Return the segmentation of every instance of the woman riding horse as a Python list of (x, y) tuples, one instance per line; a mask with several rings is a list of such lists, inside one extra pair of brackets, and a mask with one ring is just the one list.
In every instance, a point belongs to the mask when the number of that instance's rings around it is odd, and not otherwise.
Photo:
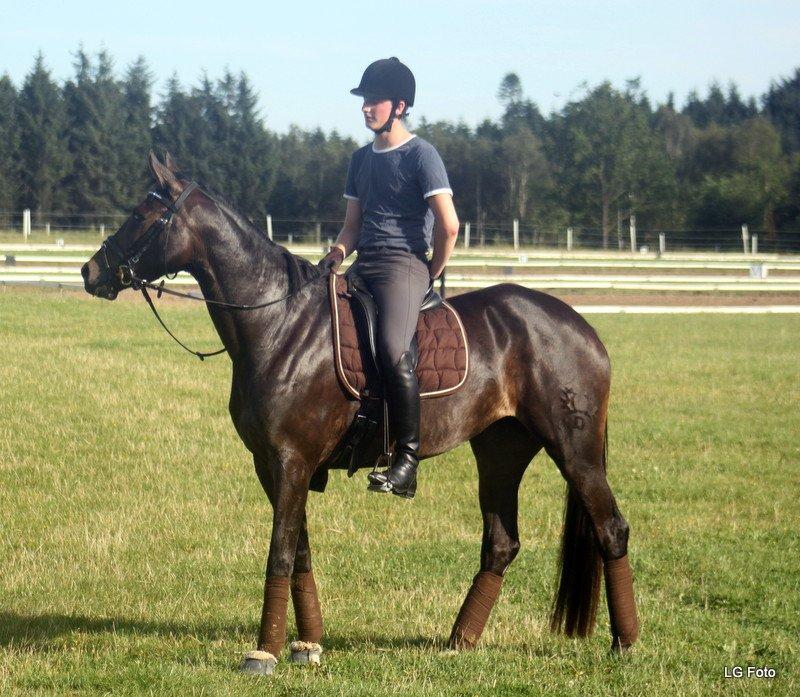
[[(350, 92), (363, 98), (362, 110), (366, 126), (374, 133), (374, 141), (355, 152), (350, 159), (344, 196), (347, 200), (346, 218), (342, 230), (320, 265), (334, 272), (353, 249), (359, 253), (351, 271), (362, 277), (376, 301), (378, 312), (378, 352), (388, 408), (390, 430), (395, 442), (393, 458), (387, 470), (369, 474), (369, 490), (411, 498), (415, 495), (420, 439), (420, 394), (409, 348), (417, 326), (421, 303), (434, 279), (441, 274), (453, 249), (459, 225), (444, 164), (433, 145), (406, 130), (404, 119), (415, 98), (415, 79), (410, 69), (394, 57), (375, 61), (365, 69), (359, 85)], [(433, 239), (433, 258), (427, 259)]]
[[(613, 648), (625, 649), (637, 641), (638, 625), (628, 553), (629, 528), (615, 500), (606, 475), (607, 414), (611, 379), (609, 356), (596, 332), (572, 307), (547, 294), (507, 282), (456, 296), (451, 301), (469, 338), (469, 370), (462, 388), (419, 405), (406, 354), (427, 279), (440, 274), (453, 247), (457, 226), (446, 178), (434, 150), (403, 129), (401, 117), (415, 96), (408, 72), (404, 91), (379, 92), (373, 85), (374, 68), (362, 81), (371, 91), (362, 108), (368, 127), (379, 132), (375, 144), (354, 154), (348, 188), (348, 219), (335, 250), (325, 258), (326, 268), (336, 268), (352, 248), (364, 249), (357, 262), (382, 309), (382, 356), (404, 371), (392, 381), (393, 415), (402, 414), (396, 459), (375, 488), (412, 495), (417, 461), (450, 451), (468, 439), (475, 457), (483, 532), (479, 567), (453, 625), (448, 645), (455, 650), (476, 647), (509, 567), (520, 550), (518, 489), (533, 456), (544, 448), (568, 482), (558, 580), (550, 627), (572, 636), (588, 636), (595, 623), (601, 579), (604, 574)], [(360, 407), (342, 388), (335, 369), (328, 275), (274, 242), (243, 214), (177, 172), (169, 157), (163, 165), (151, 152), (149, 162), (156, 186), (81, 269), (87, 292), (112, 300), (125, 288), (157, 288), (156, 279), (183, 270), (193, 274), (232, 365), (229, 409), (235, 429), (252, 455), (255, 471), (274, 510), (265, 573), (262, 612), (255, 651), (247, 652), (241, 669), (250, 673), (271, 674), (284, 647), (289, 597), (294, 605), (298, 640), (290, 645), (292, 661), (319, 662), (323, 632), (322, 613), (314, 579), (306, 509), (311, 481), (341, 440)], [(436, 249), (428, 265), (419, 254), (431, 241), (431, 216)], [(417, 182), (416, 208), (405, 197), (407, 179)], [(398, 61), (378, 62), (395, 77), (404, 72)], [(403, 298), (399, 314), (391, 293)], [(402, 412), (404, 395), (413, 408)]]

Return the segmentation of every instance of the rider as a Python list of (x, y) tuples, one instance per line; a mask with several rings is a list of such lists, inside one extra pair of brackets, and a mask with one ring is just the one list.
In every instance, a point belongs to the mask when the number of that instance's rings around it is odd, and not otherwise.
[(407, 130), (404, 122), (408, 108), (414, 105), (415, 79), (410, 69), (394, 57), (375, 61), (365, 69), (359, 85), (350, 92), (363, 98), (362, 111), (366, 125), (374, 134), (373, 142), (357, 150), (350, 159), (344, 196), (348, 201), (344, 226), (320, 265), (335, 272), (347, 255), (355, 249), (358, 257), (351, 268), (364, 280), (376, 302), (378, 311), (378, 351), (388, 407), (390, 431), (395, 441), (393, 459), (386, 471), (369, 474), (369, 489), (411, 498), (415, 495), (419, 445), (420, 415), (419, 385), (411, 362), (410, 344), (416, 329), (421, 303), (433, 281), (441, 274), (455, 245), (459, 225), (444, 164), (434, 146)]

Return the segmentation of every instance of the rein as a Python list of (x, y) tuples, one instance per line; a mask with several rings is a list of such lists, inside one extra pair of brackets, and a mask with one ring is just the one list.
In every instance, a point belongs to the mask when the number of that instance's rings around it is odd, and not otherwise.
[(178, 339), (166, 325), (157, 311), (151, 297), (147, 291), (148, 288), (156, 290), (158, 299), (164, 293), (178, 297), (206, 303), (228, 309), (246, 311), (261, 309), (284, 301), (295, 295), (304, 288), (323, 277), (316, 277), (307, 281), (291, 293), (278, 299), (255, 305), (237, 304), (205, 299), (194, 295), (165, 288), (163, 279), (158, 285), (135, 276), (129, 269), (128, 273), (129, 285), (135, 290), (140, 290), (143, 296), (154, 315), (164, 329), (174, 341), (188, 352), (194, 355), (202, 361), (207, 357), (215, 356), (228, 351), (225, 347), (213, 352), (202, 352), (191, 349)]
[(324, 276), (315, 277), (305, 282), (294, 291), (278, 299), (254, 305), (238, 304), (206, 299), (166, 288), (164, 279), (158, 285), (137, 276), (134, 271), (134, 267), (160, 234), (166, 230), (167, 237), (164, 248), (164, 276), (171, 278), (167, 272), (166, 254), (172, 216), (180, 210), (189, 194), (196, 189), (203, 191), (196, 182), (192, 181), (173, 202), (154, 191), (148, 193), (148, 198), (155, 200), (165, 207), (165, 213), (155, 222), (148, 229), (127, 253), (122, 249), (116, 239), (116, 233), (103, 242), (101, 247), (107, 271), (111, 268), (108, 258), (108, 250), (118, 257), (119, 263), (117, 271), (121, 285), (140, 291), (157, 320), (170, 337), (181, 347), (201, 360), (227, 352), (225, 347), (213, 352), (201, 352), (192, 349), (178, 339), (161, 318), (147, 290), (149, 288), (157, 291), (156, 297), (160, 298), (162, 293), (201, 302), (231, 310), (250, 311), (264, 308), (284, 301), (295, 295), (301, 290)]

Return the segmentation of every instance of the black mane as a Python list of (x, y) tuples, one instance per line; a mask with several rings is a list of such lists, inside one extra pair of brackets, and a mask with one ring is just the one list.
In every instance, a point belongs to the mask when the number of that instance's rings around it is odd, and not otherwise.
[(311, 280), (324, 275), (323, 271), (316, 265), (302, 257), (293, 253), (286, 248), (270, 239), (266, 233), (252, 220), (247, 216), (240, 213), (227, 197), (185, 172), (175, 172), (176, 177), (183, 180), (195, 181), (201, 189), (221, 207), (225, 213), (232, 217), (241, 228), (261, 238), (268, 247), (283, 256), (285, 267), (289, 282), (289, 293), (293, 292), (302, 285)]

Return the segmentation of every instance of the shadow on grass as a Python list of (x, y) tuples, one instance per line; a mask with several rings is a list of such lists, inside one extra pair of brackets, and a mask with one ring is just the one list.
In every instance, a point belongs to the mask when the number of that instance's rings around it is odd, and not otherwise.
[[(19, 649), (50, 650), (54, 643), (71, 634), (109, 634), (151, 637), (193, 638), (199, 641), (239, 640), (245, 649), (256, 639), (258, 629), (256, 625), (201, 623), (160, 622), (141, 619), (90, 617), (78, 615), (52, 614), (27, 615), (11, 612), (0, 612), (0, 647), (13, 647)], [(322, 640), (325, 650), (349, 650), (374, 648), (380, 650), (418, 648), (430, 650), (439, 650), (445, 647), (443, 639), (420, 636), (412, 637), (386, 636), (351, 633), (344, 635), (327, 632)]]

